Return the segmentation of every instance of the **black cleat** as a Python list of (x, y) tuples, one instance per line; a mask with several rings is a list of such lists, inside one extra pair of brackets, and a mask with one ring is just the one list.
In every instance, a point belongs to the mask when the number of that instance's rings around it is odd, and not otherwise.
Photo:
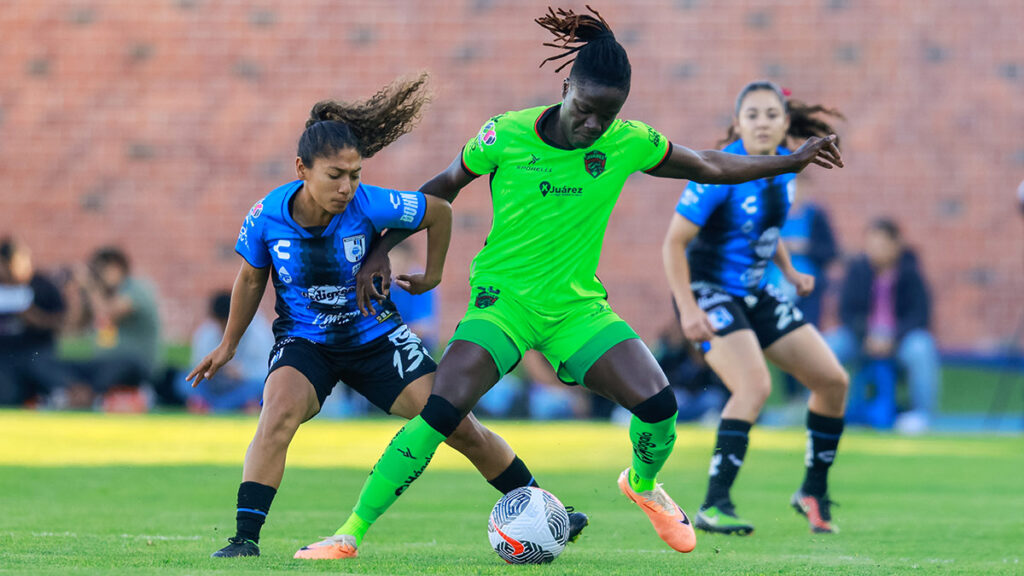
[(572, 506), (567, 506), (566, 509), (569, 519), (569, 530), (567, 542), (575, 542), (580, 536), (582, 531), (589, 523), (589, 519), (587, 515), (580, 512), (576, 512)]
[(229, 545), (213, 553), (211, 557), (217, 558), (240, 557), (256, 557), (260, 556), (260, 551), (256, 542), (237, 536), (235, 536), (228, 539)]

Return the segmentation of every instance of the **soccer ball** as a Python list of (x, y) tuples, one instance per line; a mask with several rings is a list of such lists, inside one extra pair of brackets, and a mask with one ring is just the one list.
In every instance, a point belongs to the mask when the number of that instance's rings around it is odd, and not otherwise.
[(502, 559), (511, 564), (538, 564), (551, 562), (565, 549), (569, 531), (569, 518), (564, 506), (553, 494), (537, 487), (520, 487), (506, 494), (496, 503), (489, 518), (488, 535), (492, 547)]

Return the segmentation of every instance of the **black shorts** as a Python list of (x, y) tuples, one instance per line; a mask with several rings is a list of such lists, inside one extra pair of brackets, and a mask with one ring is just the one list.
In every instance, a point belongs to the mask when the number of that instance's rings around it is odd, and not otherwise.
[(699, 307), (706, 312), (717, 336), (723, 336), (744, 329), (753, 330), (762, 349), (766, 348), (782, 337), (805, 324), (802, 312), (792, 303), (787, 300), (770, 285), (756, 292), (743, 297), (735, 296), (714, 285), (697, 284), (693, 291)]
[(339, 381), (354, 389), (380, 409), (390, 414), (390, 408), (406, 386), (422, 376), (436, 371), (438, 367), (418, 337), (404, 324), (388, 334), (359, 347), (338, 347), (320, 344), (299, 337), (286, 337), (276, 342), (270, 356), (269, 373), (284, 366), (291, 366), (304, 375), (314, 386), (320, 406)]

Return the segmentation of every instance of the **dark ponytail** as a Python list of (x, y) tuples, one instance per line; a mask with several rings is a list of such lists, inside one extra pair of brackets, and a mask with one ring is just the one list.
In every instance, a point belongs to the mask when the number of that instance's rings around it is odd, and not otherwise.
[(588, 5), (587, 9), (594, 15), (576, 14), (571, 10), (555, 9), (550, 8), (547, 14), (534, 21), (555, 36), (555, 41), (543, 44), (547, 46), (562, 49), (560, 54), (542, 60), (541, 66), (550, 61), (557, 61), (571, 56), (554, 71), (559, 72), (571, 63), (570, 79), (592, 81), (604, 86), (609, 86), (621, 89), (628, 93), (631, 79), (631, 66), (625, 50), (617, 41), (608, 24), (598, 12)]

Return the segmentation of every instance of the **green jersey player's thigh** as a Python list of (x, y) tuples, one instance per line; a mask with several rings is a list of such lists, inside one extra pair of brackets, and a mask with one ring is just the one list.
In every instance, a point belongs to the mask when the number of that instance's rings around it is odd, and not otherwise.
[(536, 349), (542, 352), (557, 371), (558, 376), (563, 382), (585, 384), (584, 377), (595, 362), (614, 346), (626, 340), (639, 338), (635, 331), (614, 312), (606, 300), (602, 298), (594, 298), (575, 303), (565, 309), (564, 315), (551, 325), (542, 342)]
[(467, 312), (457, 327), (451, 339), (452, 342), (459, 340), (471, 342), (485, 349), (491, 356), (498, 370), (499, 377), (509, 372), (517, 365), (525, 351), (535, 346), (546, 323), (545, 319), (518, 300), (508, 291), (488, 284), (487, 286), (473, 286), (471, 299), (468, 306)]

